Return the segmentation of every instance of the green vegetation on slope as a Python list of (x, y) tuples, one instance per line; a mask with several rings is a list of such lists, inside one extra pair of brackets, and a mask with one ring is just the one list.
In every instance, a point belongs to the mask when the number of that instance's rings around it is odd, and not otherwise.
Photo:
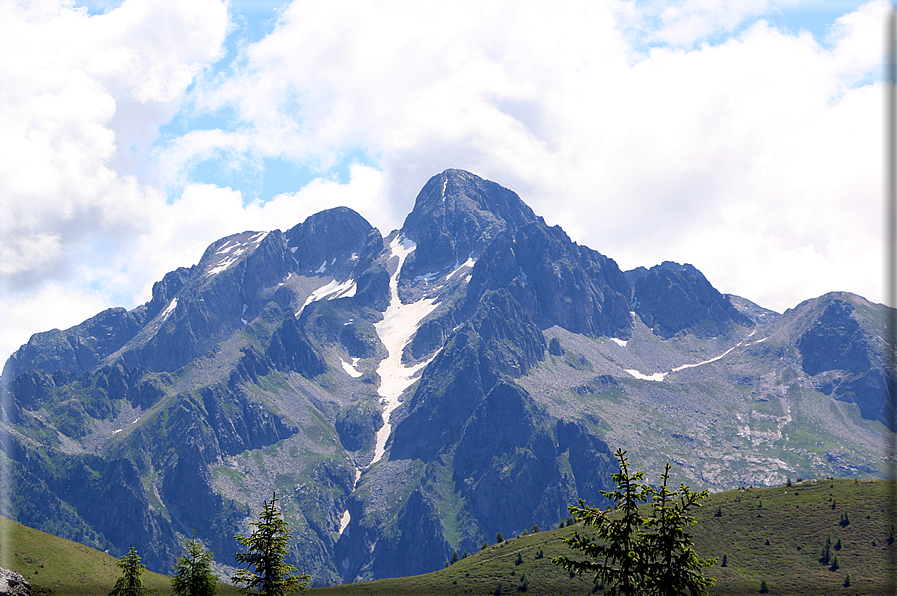
[[(817, 479), (774, 488), (748, 488), (712, 494), (696, 514), (698, 524), (690, 528), (699, 557), (718, 557), (720, 562), (706, 572), (718, 580), (709, 593), (718, 595), (757, 594), (764, 581), (771, 595), (872, 595), (893, 593), (897, 559), (897, 513), (894, 500), (897, 480), (862, 481)], [(590, 578), (571, 575), (550, 562), (549, 557), (573, 553), (559, 539), (570, 535), (570, 527), (523, 535), (488, 547), (440, 571), (424, 575), (309, 590), (317, 595), (485, 595), (521, 593), (522, 586), (530, 594), (587, 595), (594, 589)], [(35, 585), (51, 589), (54, 594), (107, 595), (119, 574), (115, 558), (90, 548), (25, 527), (0, 517), (0, 551), (8, 555), (4, 564), (23, 575)], [(170, 577), (147, 572), (143, 579), (161, 595), (171, 594)], [(220, 595), (238, 594), (235, 587), (220, 585)], [(828, 564), (819, 562), (828, 541), (830, 545)], [(832, 570), (835, 556), (839, 566)]]
[[(118, 559), (95, 549), (23, 526), (0, 515), (0, 551), (6, 558), (0, 565), (22, 574), (32, 585), (34, 595), (42, 592), (34, 588), (42, 588), (44, 593), (78, 596), (107, 596), (122, 572), (116, 565)], [(170, 577), (146, 571), (142, 577), (145, 585), (158, 590), (157, 595), (164, 596), (172, 594)], [(238, 588), (221, 584), (218, 592), (220, 596), (227, 596), (239, 594)]]
[[(719, 563), (704, 572), (718, 580), (708, 592), (719, 595), (759, 594), (761, 583), (765, 581), (769, 594), (821, 596), (892, 594), (897, 570), (897, 538), (890, 526), (897, 523), (894, 499), (897, 480), (864, 481), (819, 479), (774, 488), (749, 488), (712, 494), (695, 514), (698, 524), (690, 528), (699, 557), (719, 557)], [(442, 570), (419, 576), (384, 580), (310, 590), (315, 595), (467, 595), (520, 594), (525, 581), (528, 594), (591, 594), (593, 586), (589, 578), (573, 576), (551, 563), (548, 557), (573, 554), (559, 539), (570, 535), (568, 527), (521, 536), (488, 547)], [(824, 565), (820, 560), (827, 538), (831, 541), (832, 560)], [(833, 556), (838, 555), (838, 569), (832, 570)], [(580, 532), (588, 530), (576, 525)]]

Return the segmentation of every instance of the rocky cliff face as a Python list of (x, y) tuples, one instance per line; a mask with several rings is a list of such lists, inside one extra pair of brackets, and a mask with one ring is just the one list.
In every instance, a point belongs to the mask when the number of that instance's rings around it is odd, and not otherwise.
[(667, 339), (684, 331), (705, 338), (730, 334), (734, 325), (753, 326), (754, 322), (748, 315), (742, 313), (731, 304), (730, 300), (713, 287), (694, 266), (665, 262), (648, 270), (636, 270), (630, 273), (630, 279), (634, 279), (633, 298), (634, 310), (657, 336)]
[(263, 502), (276, 490), (292, 532), (291, 561), (321, 584), (421, 573), (442, 567), (452, 551), (475, 550), (484, 540), (556, 524), (580, 498), (597, 505), (614, 469), (612, 450), (623, 446), (637, 469), (658, 472), (672, 459), (676, 478), (701, 489), (778, 483), (790, 476), (877, 475), (885, 468), (878, 446), (893, 438), (893, 371), (886, 366), (885, 308), (844, 292), (808, 301), (780, 315), (737, 297), (721, 295), (695, 267), (669, 263), (622, 273), (613, 260), (573, 241), (559, 228), (547, 226), (514, 192), (466, 172), (449, 169), (426, 182), (402, 228), (384, 237), (356, 212), (343, 208), (321, 211), (286, 231), (245, 231), (214, 242), (197, 264), (170, 272), (154, 285), (151, 301), (130, 310), (110, 309), (70, 329), (37, 333), (3, 366), (0, 433), (13, 489), (6, 515), (29, 525), (121, 555), (133, 543), (152, 570), (167, 571), (180, 548), (176, 536), (196, 530), (223, 564)]

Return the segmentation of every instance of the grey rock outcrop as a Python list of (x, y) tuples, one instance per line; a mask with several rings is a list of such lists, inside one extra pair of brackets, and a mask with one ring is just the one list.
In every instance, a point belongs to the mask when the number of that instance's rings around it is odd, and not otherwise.
[(0, 596), (30, 596), (31, 592), (31, 587), (21, 574), (0, 567)]

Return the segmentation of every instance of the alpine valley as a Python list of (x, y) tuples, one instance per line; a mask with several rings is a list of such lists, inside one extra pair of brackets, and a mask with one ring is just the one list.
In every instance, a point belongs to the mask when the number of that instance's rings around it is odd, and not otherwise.
[(618, 446), (628, 450), (633, 466), (653, 482), (669, 460), (675, 481), (713, 490), (782, 484), (790, 477), (882, 477), (888, 470), (884, 446), (895, 438), (892, 388), (897, 372), (886, 365), (888, 308), (847, 292), (825, 294), (779, 314), (736, 296), (720, 294), (694, 266), (669, 263), (622, 272), (613, 260), (574, 242), (559, 227), (549, 227), (514, 192), (462, 170), (447, 170), (426, 182), (402, 228), (385, 237), (357, 213), (345, 207), (322, 211), (286, 231), (245, 231), (214, 242), (196, 265), (171, 271), (153, 286), (152, 300), (131, 310), (111, 308), (71, 328), (37, 333), (8, 359), (3, 369), (2, 440), (9, 496), (0, 512), (16, 521), (120, 556), (133, 544), (151, 570), (170, 573), (182, 537), (195, 530), (225, 566), (239, 547), (233, 535), (248, 532), (264, 501), (276, 491), (292, 533), (292, 562), (320, 585), (425, 573), (443, 567), (453, 552), (474, 551), (501, 532), (509, 537), (537, 525), (554, 528), (578, 499), (599, 506), (617, 468), (612, 453)]

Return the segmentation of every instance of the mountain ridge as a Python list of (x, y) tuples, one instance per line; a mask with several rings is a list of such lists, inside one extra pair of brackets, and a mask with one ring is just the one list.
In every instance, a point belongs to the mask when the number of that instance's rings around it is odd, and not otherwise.
[[(599, 505), (613, 466), (612, 445), (627, 448), (640, 468), (661, 469), (666, 460), (678, 463), (676, 480), (713, 489), (782, 483), (788, 476), (883, 475), (887, 463), (879, 448), (894, 434), (893, 371), (887, 368), (886, 308), (846, 292), (804, 301), (781, 315), (719, 291), (694, 266), (671, 263), (623, 272), (612, 259), (572, 241), (560, 227), (550, 227), (510, 190), (460, 170), (447, 170), (426, 182), (402, 227), (385, 236), (349, 208), (327, 209), (286, 230), (235, 233), (211, 244), (197, 264), (172, 270), (153, 286), (152, 300), (131, 310), (109, 309), (74, 327), (37, 333), (8, 359), (3, 368), (3, 456), (16, 482), (5, 515), (118, 554), (127, 546), (118, 526), (131, 527), (148, 566), (164, 572), (178, 550), (177, 538), (193, 530), (217, 552), (235, 552), (234, 534), (245, 527), (255, 507), (277, 490), (294, 533), (293, 560), (322, 585), (436, 570), (454, 551), (473, 550), (497, 532), (519, 532), (566, 518), (566, 506), (582, 498)], [(114, 514), (95, 504), (117, 499), (129, 503)], [(29, 506), (32, 495), (45, 506)]]

